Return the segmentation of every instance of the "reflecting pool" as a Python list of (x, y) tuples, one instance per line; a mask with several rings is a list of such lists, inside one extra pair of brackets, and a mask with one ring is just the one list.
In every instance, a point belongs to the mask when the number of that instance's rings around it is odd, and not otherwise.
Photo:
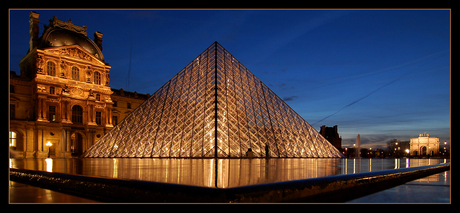
[(225, 188), (257, 184), (312, 178), (344, 174), (350, 174), (364, 172), (420, 166), (447, 163), (449, 159), (410, 159), (406, 158), (386, 159), (350, 159), (328, 158), (301, 158), (241, 159), (189, 159), (167, 158), (83, 158), (55, 159), (9, 159), (10, 168), (15, 168), (64, 173), (125, 179), (139, 180), (211, 187)]

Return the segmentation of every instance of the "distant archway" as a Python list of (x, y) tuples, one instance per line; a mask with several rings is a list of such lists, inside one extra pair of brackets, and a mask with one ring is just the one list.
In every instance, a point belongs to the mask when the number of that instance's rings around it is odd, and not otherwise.
[(424, 146), (422, 147), (421, 148), (421, 152), (420, 152), (422, 156), (426, 156), (427, 154), (427, 148), (428, 147)]

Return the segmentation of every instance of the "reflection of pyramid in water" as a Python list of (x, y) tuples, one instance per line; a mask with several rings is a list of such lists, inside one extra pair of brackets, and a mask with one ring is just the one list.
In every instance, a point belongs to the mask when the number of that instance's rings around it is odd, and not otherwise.
[(272, 91), (230, 54), (219, 44), (215, 42), (151, 96), (122, 121), (87, 150), (84, 157), (244, 157), (250, 147), (256, 157), (265, 157), (267, 144), (270, 157), (343, 157), (343, 155)]

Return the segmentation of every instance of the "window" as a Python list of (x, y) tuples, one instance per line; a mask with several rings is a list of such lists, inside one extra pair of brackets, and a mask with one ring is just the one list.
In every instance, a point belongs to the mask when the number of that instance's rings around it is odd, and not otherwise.
[(74, 105), (72, 108), (72, 121), (73, 123), (77, 123), (81, 124), (82, 122), (83, 115), (83, 111), (82, 107), (78, 105)]
[(48, 118), (49, 116), (49, 121), (56, 121), (56, 106), (49, 106), (49, 112), (48, 110), (49, 115)]
[(131, 109), (131, 103), (128, 102), (127, 104), (127, 108), (130, 109)]
[(47, 74), (53, 76), (55, 76), (56, 71), (55, 64), (54, 62), (50, 61), (48, 61), (47, 64)]
[(72, 66), (72, 78), (73, 80), (77, 80), (78, 82), (79, 78), (79, 68), (74, 66), (73, 68)]
[(55, 88), (54, 87), (50, 87), (50, 94), (55, 94)]
[(118, 124), (118, 121), (117, 116), (112, 116), (112, 123), (114, 126)]
[(14, 151), (16, 148), (16, 144), (17, 146), (16, 142), (17, 134), (14, 132), (9, 132), (9, 145)]
[(15, 105), (14, 104), (10, 104), (10, 119), (14, 119), (15, 117)]
[(100, 101), (100, 94), (96, 94), (96, 100), (99, 101)]
[(101, 83), (101, 76), (99, 72), (95, 72), (94, 75), (94, 83), (100, 85)]
[(15, 86), (10, 84), (10, 93), (15, 93), (14, 89), (16, 89), (13, 87)]
[(117, 107), (117, 101), (112, 100), (113, 102), (113, 107)]
[(101, 119), (102, 121), (101, 116), (101, 112), (100, 111), (96, 111), (96, 122), (99, 126), (101, 123)]

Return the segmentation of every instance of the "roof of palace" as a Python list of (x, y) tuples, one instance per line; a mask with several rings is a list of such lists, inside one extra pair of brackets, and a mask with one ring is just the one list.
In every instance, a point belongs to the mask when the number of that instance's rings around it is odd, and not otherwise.
[(46, 26), (42, 36), (40, 40), (39, 48), (55, 47), (75, 45), (78, 45), (102, 61), (104, 61), (104, 57), (100, 49), (93, 40), (87, 37), (86, 26), (78, 26), (73, 24), (71, 20), (67, 22), (57, 19), (57, 17), (53, 16), (53, 19), (50, 20), (50, 24)]

